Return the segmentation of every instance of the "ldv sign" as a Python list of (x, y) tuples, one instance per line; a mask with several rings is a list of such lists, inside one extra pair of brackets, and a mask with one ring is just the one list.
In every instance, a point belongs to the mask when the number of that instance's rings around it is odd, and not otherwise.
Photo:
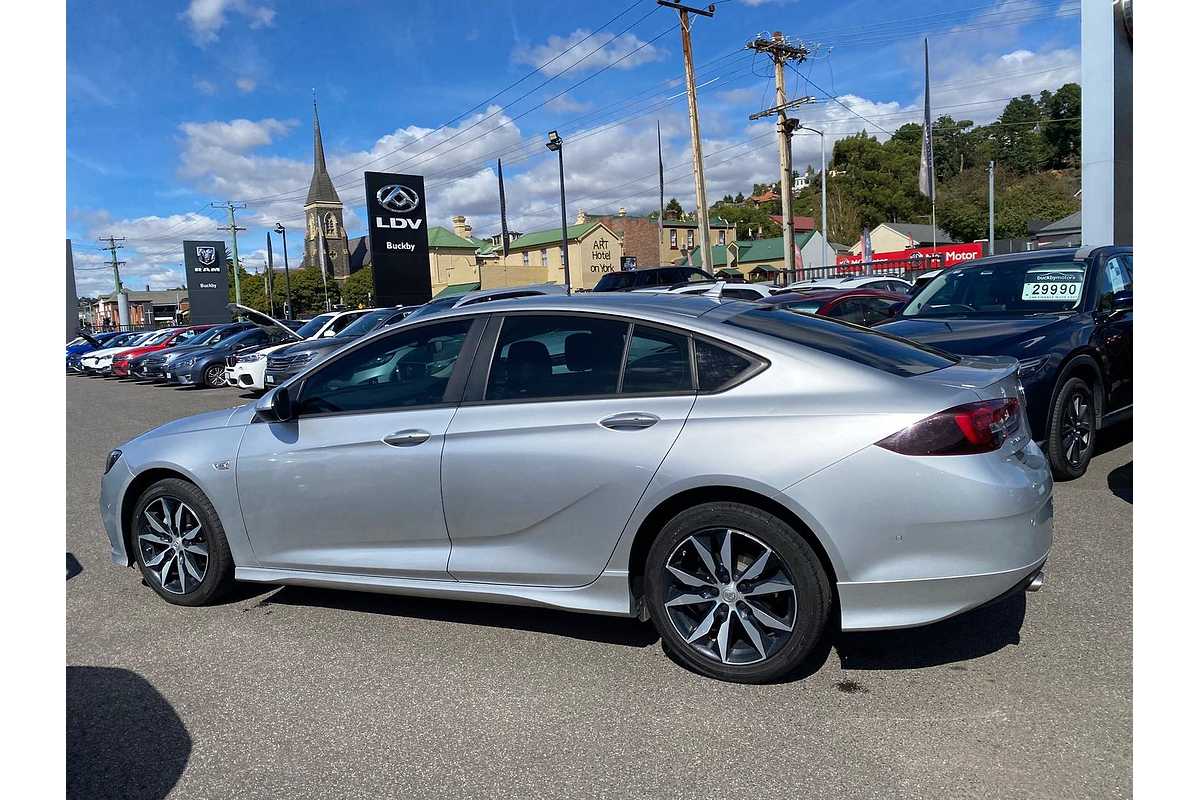
[(427, 221), (423, 180), (421, 176), (371, 172), (365, 172), (365, 178), (370, 250), (374, 274), (376, 302), (380, 306), (417, 304), (427, 302), (432, 296), (429, 265)]

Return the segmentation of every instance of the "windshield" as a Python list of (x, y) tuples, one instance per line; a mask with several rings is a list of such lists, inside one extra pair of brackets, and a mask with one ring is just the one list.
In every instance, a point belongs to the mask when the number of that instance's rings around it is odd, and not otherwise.
[(823, 301), (805, 301), (792, 303), (780, 304), (780, 306), (790, 311), (803, 313), (816, 314), (823, 304)]
[(336, 315), (332, 313), (321, 314), (313, 318), (299, 328), (296, 332), (301, 338), (309, 338), (316, 335), (319, 330), (330, 320)]
[(338, 334), (338, 338), (357, 338), (376, 329), (399, 312), (395, 308), (387, 308), (366, 313), (360, 317)]
[(172, 329), (168, 329), (160, 332), (144, 340), (141, 344), (146, 345), (155, 345), (161, 343), (172, 336), (173, 336), (176, 331)]
[(195, 346), (208, 344), (211, 340), (215, 340), (222, 333), (224, 329), (220, 327), (214, 327), (201, 332), (187, 342), (187, 346)]
[(1014, 261), (983, 266), (975, 266), (949, 270), (937, 276), (924, 287), (902, 311), (902, 317), (975, 316), (1003, 316), (1066, 312), (1078, 308), (1082, 300), (1085, 273), (1083, 265), (1075, 261), (1043, 262)]
[(412, 319), (425, 316), (447, 308), (451, 307), (461, 299), (461, 296), (452, 296), (432, 300), (421, 306), (411, 313), (407, 319)]

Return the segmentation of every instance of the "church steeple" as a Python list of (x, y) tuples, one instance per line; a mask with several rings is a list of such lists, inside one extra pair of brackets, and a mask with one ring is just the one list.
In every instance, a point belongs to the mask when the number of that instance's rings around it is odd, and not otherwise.
[(340, 199), (329, 176), (326, 165), (323, 144), (314, 90), (313, 107), (314, 163), (314, 168), (305, 205), (309, 206), (315, 203), (336, 203), (340, 205)]

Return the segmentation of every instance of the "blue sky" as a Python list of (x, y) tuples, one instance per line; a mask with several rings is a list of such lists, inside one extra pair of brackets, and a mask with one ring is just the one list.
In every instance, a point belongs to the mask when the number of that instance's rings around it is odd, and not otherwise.
[[(277, 220), (297, 226), (311, 169), (311, 99), (316, 89), (330, 170), (345, 204), (350, 235), (363, 234), (361, 174), (364, 168), (425, 174), (431, 223), (448, 226), (451, 214), (466, 213), (478, 236), (498, 229), (494, 157), (504, 155), (510, 226), (525, 231), (554, 226), (558, 213), (557, 166), (540, 142), (555, 127), (565, 136), (568, 212), (647, 211), (657, 206), (655, 123), (661, 124), (669, 194), (694, 206), (677, 15), (650, 0), (595, 2), (511, 0), (304, 3), (279, 0), (78, 1), (67, 3), (67, 223), (75, 248), (79, 292), (90, 294), (112, 288), (94, 237), (110, 233), (128, 237), (122, 276), (131, 288), (164, 287), (181, 282), (182, 238), (219, 238), (225, 214), (207, 204), (228, 199), (250, 201), (239, 217), (241, 254), (251, 271), (264, 263), (266, 226)], [(920, 115), (922, 36), (929, 35), (934, 110), (983, 123), (994, 118), (1010, 96), (1058, 86), (1079, 76), (1079, 0), (883, 2), (879, 0), (725, 0), (713, 19), (696, 18), (693, 30), (709, 201), (779, 176), (772, 122), (748, 123), (747, 114), (772, 104), (770, 64), (740, 48), (760, 32), (777, 30), (812, 47), (812, 57), (789, 74), (789, 95), (813, 95), (822, 101), (799, 109), (797, 116), (837, 137), (865, 128), (880, 137)], [(796, 165), (819, 164), (819, 138), (799, 135), (794, 145)], [(301, 253), (301, 240), (288, 235), (290, 253)]]

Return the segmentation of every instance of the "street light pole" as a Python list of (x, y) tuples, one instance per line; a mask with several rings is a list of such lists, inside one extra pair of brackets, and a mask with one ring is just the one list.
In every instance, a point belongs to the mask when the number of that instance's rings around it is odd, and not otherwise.
[(560, 178), (561, 236), (562, 234), (561, 250), (564, 274), (564, 284), (568, 295), (571, 291), (571, 280), (568, 253), (567, 215), (565, 199), (565, 178), (562, 147), (564, 142), (555, 130), (548, 133), (549, 140), (546, 145), (549, 150), (557, 152)]
[(821, 142), (821, 220), (823, 241), (822, 266), (828, 266), (829, 258), (829, 246), (827, 222), (827, 211), (826, 174), (827, 170), (825, 134), (823, 130), (819, 130), (806, 125), (800, 125), (799, 128), (819, 134)]
[(283, 246), (285, 265), (285, 319), (292, 319), (292, 307), (290, 295), (290, 275), (287, 250), (286, 237), (286, 230), (281, 222), (277, 222), (274, 229), (276, 233), (280, 234), (283, 242)]

